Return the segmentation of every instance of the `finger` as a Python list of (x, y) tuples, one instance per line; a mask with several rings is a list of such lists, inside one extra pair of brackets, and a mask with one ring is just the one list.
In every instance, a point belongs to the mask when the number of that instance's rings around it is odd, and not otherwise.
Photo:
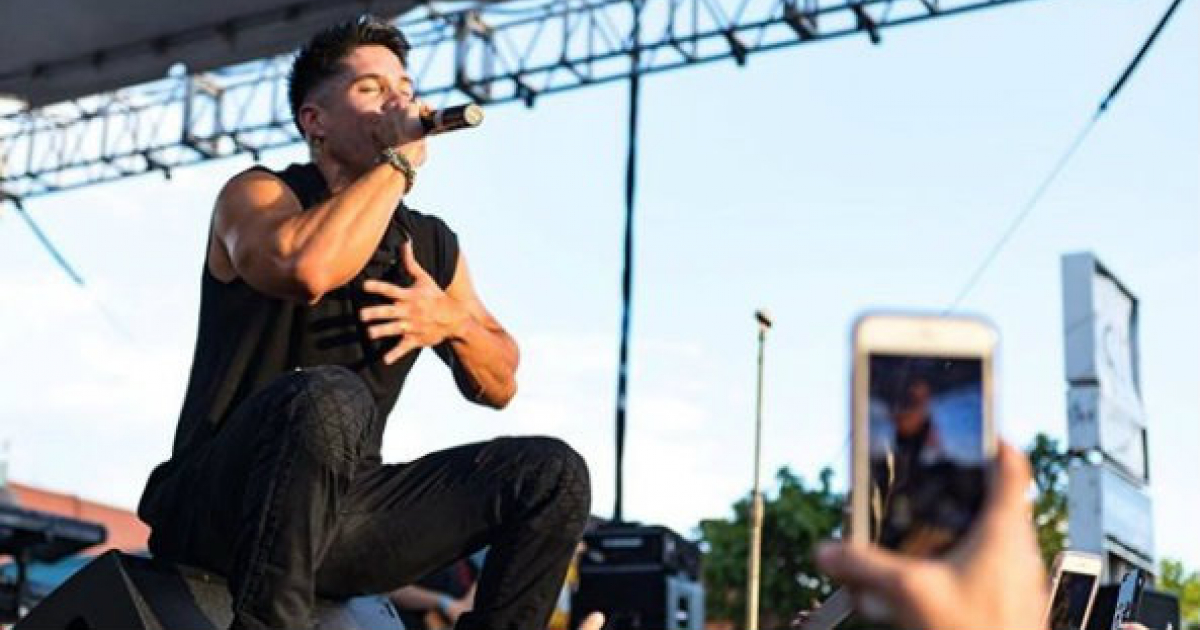
[(402, 256), (405, 267), (415, 280), (430, 278), (428, 274), (420, 265), (416, 258), (414, 253), (411, 239), (404, 242), (402, 249)]
[(913, 562), (886, 550), (871, 545), (853, 545), (842, 542), (825, 542), (818, 546), (816, 558), (818, 567), (835, 580), (851, 588), (888, 593), (893, 591), (898, 587), (900, 578)]
[(372, 279), (368, 279), (363, 284), (363, 290), (366, 292), (390, 298), (394, 300), (404, 300), (408, 294), (408, 290), (393, 284), (383, 281)]
[(603, 613), (597, 612), (592, 612), (582, 621), (578, 629), (579, 630), (599, 630), (603, 627), (605, 620)]
[(411, 326), (407, 320), (393, 320), (368, 327), (367, 331), (369, 339), (376, 339), (406, 335), (411, 332)]
[(1001, 440), (998, 445), (988, 500), (983, 512), (983, 522), (1002, 526), (1016, 519), (1024, 519), (1031, 507), (1028, 494), (1032, 478), (1030, 462), (1022, 453)]
[(415, 341), (411, 341), (411, 336), (406, 336), (401, 339), (399, 344), (387, 353), (384, 357), (384, 363), (390, 365), (398, 361), (410, 352), (420, 347)]
[(424, 125), (421, 120), (421, 107), (419, 101), (411, 101), (404, 110), (404, 126), (405, 134), (410, 142), (418, 140), (422, 138), (426, 135), (426, 130)]
[(359, 312), (360, 319), (363, 323), (380, 320), (393, 320), (407, 317), (410, 313), (410, 309), (407, 305), (401, 304), (385, 304), (363, 308)]

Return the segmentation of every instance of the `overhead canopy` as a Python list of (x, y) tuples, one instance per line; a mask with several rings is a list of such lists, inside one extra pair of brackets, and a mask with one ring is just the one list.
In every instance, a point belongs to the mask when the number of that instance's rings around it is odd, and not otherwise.
[(199, 2), (134, 0), (0, 0), (0, 95), (11, 95), (34, 107), (161, 78), (174, 63), (184, 63), (189, 72), (203, 71), (293, 50), (313, 33), (335, 22), (367, 13), (390, 19), (419, 4), (421, 0), (204, 0)]

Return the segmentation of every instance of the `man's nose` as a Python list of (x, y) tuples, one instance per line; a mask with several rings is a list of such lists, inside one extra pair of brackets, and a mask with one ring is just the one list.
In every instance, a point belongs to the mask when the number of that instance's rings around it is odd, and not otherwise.
[(409, 103), (410, 99), (405, 96), (402, 92), (390, 89), (385, 91), (382, 105), (387, 108), (405, 109)]
[(394, 90), (390, 92), (389, 97), (395, 105), (402, 109), (406, 108), (413, 102), (413, 97), (403, 90)]

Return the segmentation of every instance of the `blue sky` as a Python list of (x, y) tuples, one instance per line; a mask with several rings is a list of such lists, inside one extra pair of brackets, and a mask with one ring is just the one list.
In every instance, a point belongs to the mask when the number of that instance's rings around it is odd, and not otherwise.
[[(689, 531), (700, 518), (725, 515), (751, 481), (756, 307), (768, 307), (777, 319), (767, 351), (764, 471), (787, 465), (811, 479), (826, 464), (845, 482), (848, 327), (856, 312), (873, 307), (943, 309), (1088, 118), (1168, 4), (1129, 0), (1040, 0), (884, 32), (881, 47), (855, 37), (754, 56), (744, 69), (728, 62), (651, 77), (644, 82), (625, 515)], [(552, 433), (568, 439), (592, 466), (596, 514), (611, 513), (615, 376), (619, 311), (626, 87), (617, 84), (546, 97), (531, 111), (515, 104), (491, 108), (482, 129), (437, 139), (410, 203), (441, 215), (457, 230), (484, 301), (522, 343), (521, 391), (509, 409), (499, 414), (462, 403), (439, 361), (422, 359), (393, 416), (385, 442), (385, 458), (406, 460), (433, 449), (501, 434)], [(251, 162), (238, 158), (178, 171), (171, 182), (145, 177), (32, 200), (27, 207), (93, 287), (90, 295), (71, 285), (9, 208), (0, 210), (0, 348), (0, 439), (10, 440), (11, 478), (132, 507), (150, 468), (167, 455), (192, 353), (204, 240), (213, 196), (224, 180)], [(1024, 446), (1038, 430), (1066, 437), (1059, 262), (1061, 254), (1092, 249), (1141, 299), (1143, 393), (1147, 409), (1158, 551), (1200, 567), (1195, 459), (1200, 449), (1200, 183), (1199, 6), (1185, 2), (1126, 90), (963, 306), (990, 317), (1001, 331), (999, 416), (1002, 435)], [(304, 159), (299, 147), (264, 154), (268, 166)], [(118, 334), (99, 314), (92, 297), (106, 305), (132, 336)]]

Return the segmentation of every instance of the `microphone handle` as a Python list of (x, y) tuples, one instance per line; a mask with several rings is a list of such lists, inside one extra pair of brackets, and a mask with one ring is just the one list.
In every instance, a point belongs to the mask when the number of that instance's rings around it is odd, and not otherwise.
[(428, 136), (463, 129), (476, 127), (482, 124), (484, 116), (483, 109), (475, 103), (464, 105), (460, 105), (432, 111), (427, 115), (421, 115), (421, 121)]

